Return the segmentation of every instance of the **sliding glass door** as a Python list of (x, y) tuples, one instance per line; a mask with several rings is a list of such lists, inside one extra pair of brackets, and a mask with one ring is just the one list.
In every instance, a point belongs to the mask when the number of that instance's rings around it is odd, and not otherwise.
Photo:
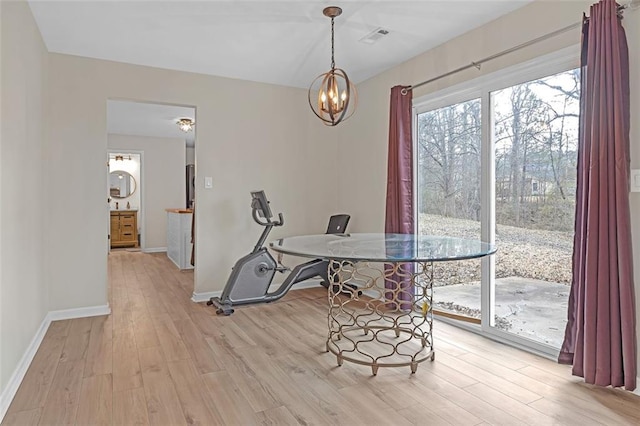
[(495, 155), (495, 204), (496, 244), (501, 248), (495, 257), (495, 316), (501, 320), (493, 325), (512, 334), (559, 349), (562, 343), (566, 321), (567, 303), (570, 286), (575, 202), (579, 103), (579, 70), (575, 69), (490, 92)]
[[(443, 235), (480, 240), (480, 220), (481, 200), (480, 196), (481, 164), (481, 100), (477, 98), (417, 114), (417, 194), (418, 232), (427, 235)], [(438, 314), (480, 324), (480, 260), (459, 261), (452, 267), (436, 269), (435, 310)]]
[(548, 66), (541, 64), (468, 84), (466, 88), (444, 92), (415, 103), (416, 189), (417, 232), (480, 239), (497, 244), (498, 252), (490, 258), (442, 265), (438, 268), (434, 293), (434, 312), (450, 320), (472, 322), (478, 331), (540, 352), (557, 353), (563, 338), (570, 285), (575, 201), (578, 126), (579, 112), (579, 70), (567, 67), (572, 59), (557, 60)]

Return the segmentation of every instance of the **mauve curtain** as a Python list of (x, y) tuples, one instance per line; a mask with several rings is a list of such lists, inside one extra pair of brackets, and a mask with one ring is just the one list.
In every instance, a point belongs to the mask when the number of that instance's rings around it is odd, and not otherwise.
[(617, 13), (617, 4), (612, 0), (603, 0), (591, 7), (589, 20), (584, 19), (582, 41), (581, 110), (578, 155), (578, 168), (572, 286), (569, 299), (568, 322), (559, 358), (560, 363), (573, 364), (573, 375), (584, 377), (587, 383), (605, 386), (623, 386), (630, 391), (636, 388), (636, 366), (635, 301), (633, 281), (629, 199), (630, 128), (628, 52), (625, 33)]
[[(385, 227), (385, 233), (414, 234), (413, 196), (413, 154), (412, 131), (412, 90), (402, 86), (396, 86), (391, 89), (390, 104), (388, 159), (386, 206)], [(401, 274), (388, 275), (384, 286), (390, 290), (385, 296), (390, 301), (413, 301), (413, 287), (410, 277), (413, 270), (413, 264), (403, 264)], [(411, 303), (404, 303), (400, 306), (393, 302), (391, 308), (411, 309)], [(385, 269), (389, 272), (389, 266)]]

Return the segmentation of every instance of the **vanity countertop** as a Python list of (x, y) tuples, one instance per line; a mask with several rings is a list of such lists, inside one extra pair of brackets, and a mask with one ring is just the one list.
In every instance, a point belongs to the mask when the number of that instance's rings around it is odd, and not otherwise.
[(137, 212), (137, 209), (111, 209), (111, 212)]
[(171, 213), (185, 214), (189, 214), (193, 213), (193, 210), (192, 209), (180, 208), (168, 208), (167, 207), (166, 212)]

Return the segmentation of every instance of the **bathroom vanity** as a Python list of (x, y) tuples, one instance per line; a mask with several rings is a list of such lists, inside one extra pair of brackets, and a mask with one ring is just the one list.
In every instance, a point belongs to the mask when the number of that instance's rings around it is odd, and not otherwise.
[(138, 247), (137, 210), (111, 210), (110, 215), (110, 234), (111, 248), (130, 247)]

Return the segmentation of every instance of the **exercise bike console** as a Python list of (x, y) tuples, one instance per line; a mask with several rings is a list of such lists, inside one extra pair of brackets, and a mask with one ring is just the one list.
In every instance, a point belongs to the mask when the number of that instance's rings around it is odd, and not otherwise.
[[(276, 272), (285, 272), (289, 269), (279, 265), (264, 246), (266, 240), (272, 228), (282, 226), (284, 222), (282, 213), (278, 213), (278, 220), (272, 221), (273, 215), (264, 191), (253, 191), (251, 195), (252, 218), (257, 223), (265, 228), (252, 252), (238, 260), (232, 269), (231, 274), (220, 297), (212, 297), (206, 304), (217, 307), (216, 314), (229, 315), (234, 312), (233, 307), (237, 305), (260, 303), (265, 303), (277, 300), (284, 296), (294, 284), (316, 276), (323, 279), (323, 285), (328, 285), (328, 262), (321, 259), (314, 260), (299, 265), (294, 268), (277, 290), (269, 293), (269, 288)], [(349, 219), (349, 215), (336, 215), (331, 217), (327, 233), (341, 233), (345, 232)]]

